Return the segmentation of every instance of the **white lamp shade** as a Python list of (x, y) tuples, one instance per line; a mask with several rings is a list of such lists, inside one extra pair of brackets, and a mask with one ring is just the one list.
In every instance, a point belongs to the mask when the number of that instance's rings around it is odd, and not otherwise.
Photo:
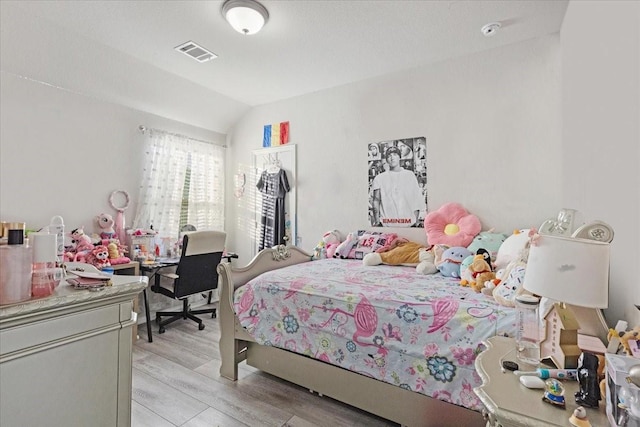
[(234, 29), (239, 32), (246, 35), (251, 35), (259, 32), (266, 22), (269, 16), (267, 10), (261, 4), (251, 0), (227, 0), (223, 6), (223, 14), (225, 18)]
[(595, 308), (604, 308), (608, 307), (609, 253), (610, 247), (609, 243), (586, 239), (573, 238), (550, 235), (539, 235), (535, 242), (531, 244), (523, 285), (525, 289), (535, 294), (577, 306)]

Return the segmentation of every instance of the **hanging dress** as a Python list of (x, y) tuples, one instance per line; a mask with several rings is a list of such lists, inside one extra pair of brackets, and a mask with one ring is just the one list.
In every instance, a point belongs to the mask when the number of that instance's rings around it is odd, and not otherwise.
[(280, 168), (275, 172), (270, 173), (266, 170), (262, 172), (261, 176), (256, 186), (262, 194), (261, 229), (259, 239), (259, 251), (280, 244), (284, 244), (283, 238), (286, 234), (285, 225), (285, 195), (290, 189), (286, 171)]

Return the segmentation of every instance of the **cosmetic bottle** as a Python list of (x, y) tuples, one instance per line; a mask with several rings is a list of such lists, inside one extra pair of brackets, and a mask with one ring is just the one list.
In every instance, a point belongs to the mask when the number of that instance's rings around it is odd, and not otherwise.
[(33, 269), (31, 287), (32, 296), (36, 298), (48, 296), (52, 294), (60, 281), (60, 276), (56, 269), (57, 247), (57, 237), (55, 234), (43, 233), (30, 233), (29, 239), (33, 252)]
[(50, 223), (48, 227), (49, 233), (56, 236), (56, 249), (57, 263), (60, 264), (64, 262), (64, 255), (65, 251), (64, 240), (64, 230), (65, 230), (63, 218), (60, 216), (55, 216), (51, 218)]
[(24, 241), (25, 223), (8, 223), (8, 238), (7, 245), (0, 246), (0, 305), (9, 304), (25, 301), (31, 298), (32, 253), (31, 249)]

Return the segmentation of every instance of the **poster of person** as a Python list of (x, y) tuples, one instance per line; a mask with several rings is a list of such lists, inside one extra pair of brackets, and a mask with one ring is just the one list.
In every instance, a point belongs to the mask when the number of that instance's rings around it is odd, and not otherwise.
[(427, 210), (427, 180), (426, 137), (411, 138), (369, 143), (367, 160), (368, 164), (369, 218), (371, 226), (382, 227), (424, 227), (424, 220)]

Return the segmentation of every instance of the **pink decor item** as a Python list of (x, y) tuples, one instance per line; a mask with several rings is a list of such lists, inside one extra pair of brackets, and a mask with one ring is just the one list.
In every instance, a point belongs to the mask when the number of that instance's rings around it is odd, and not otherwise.
[[(126, 191), (122, 190), (116, 190), (111, 193), (109, 200), (111, 207), (117, 211), (115, 222), (115, 232), (117, 237), (121, 243), (126, 242), (125, 226), (125, 222), (124, 211), (128, 208), (130, 200), (129, 195)], [(114, 202), (114, 197), (120, 193), (125, 199), (124, 204), (120, 206), (116, 206)]]
[(443, 205), (435, 211), (430, 212), (426, 215), (424, 225), (429, 245), (442, 244), (452, 247), (455, 246), (466, 247), (472, 242), (474, 238), (481, 230), (481, 224), (479, 220), (475, 215), (471, 214), (461, 205), (455, 202), (451, 202)]

